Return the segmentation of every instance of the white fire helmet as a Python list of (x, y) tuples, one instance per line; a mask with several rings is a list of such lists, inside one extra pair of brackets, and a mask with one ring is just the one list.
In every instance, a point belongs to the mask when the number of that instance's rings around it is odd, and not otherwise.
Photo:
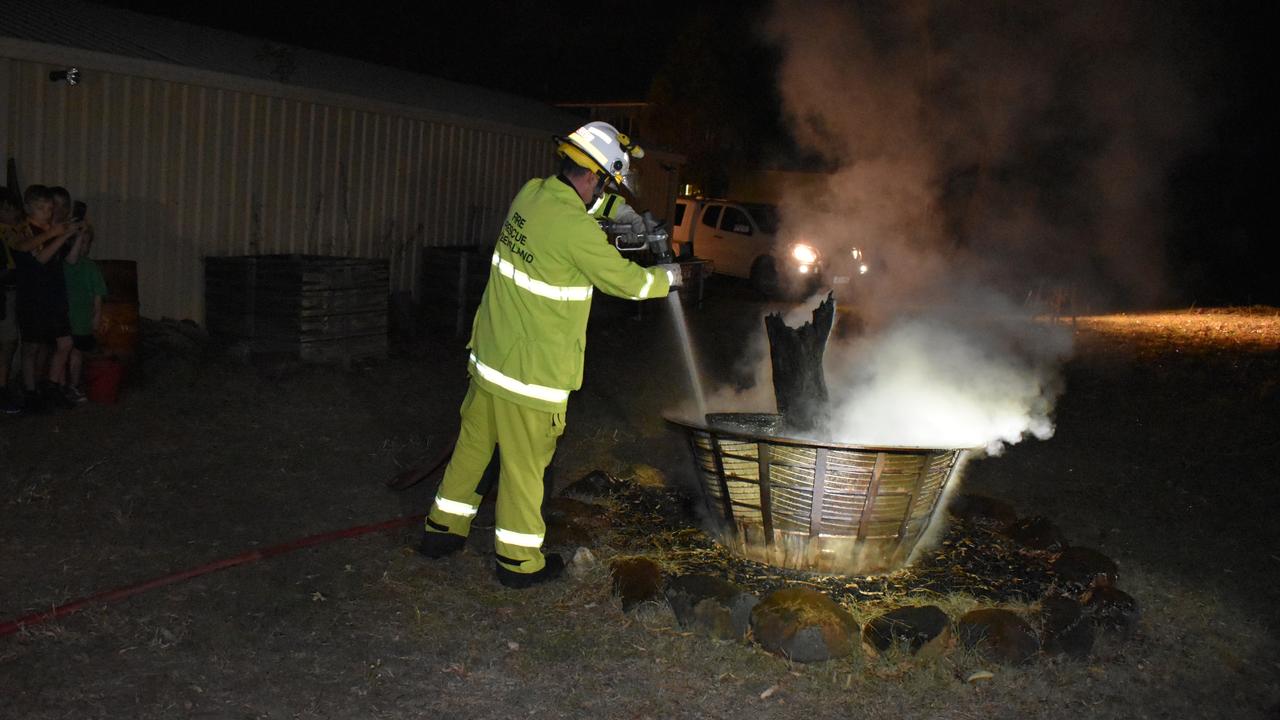
[(578, 128), (566, 138), (556, 137), (558, 155), (568, 158), (580, 166), (594, 171), (618, 186), (634, 191), (630, 165), (631, 158), (641, 158), (644, 154), (640, 147), (632, 143), (628, 136), (607, 123), (599, 121), (592, 121)]

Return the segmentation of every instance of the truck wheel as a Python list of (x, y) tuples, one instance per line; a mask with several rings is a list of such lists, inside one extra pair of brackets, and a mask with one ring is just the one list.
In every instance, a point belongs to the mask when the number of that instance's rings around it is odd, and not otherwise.
[(778, 273), (772, 258), (763, 257), (757, 259), (753, 264), (750, 275), (750, 281), (753, 288), (767, 299), (777, 298), (780, 290)]

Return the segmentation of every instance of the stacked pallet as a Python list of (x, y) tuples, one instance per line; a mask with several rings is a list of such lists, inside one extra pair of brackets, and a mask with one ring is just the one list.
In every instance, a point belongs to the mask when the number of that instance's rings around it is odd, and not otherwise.
[(424, 250), (422, 297), (428, 320), (431, 324), (449, 329), (458, 337), (469, 333), (472, 320), (482, 298), (491, 265), (492, 247), (463, 246), (457, 247), (428, 248)]
[(389, 270), (387, 260), (299, 255), (234, 256), (205, 258), (206, 323), (210, 336), (217, 341), (242, 344), (253, 352), (289, 354), (308, 362), (349, 364), (355, 360), (387, 357)]

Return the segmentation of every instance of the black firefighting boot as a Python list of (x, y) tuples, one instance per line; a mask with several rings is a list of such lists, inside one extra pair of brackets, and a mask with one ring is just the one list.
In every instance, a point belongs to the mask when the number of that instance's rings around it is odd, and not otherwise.
[(418, 549), (419, 553), (429, 558), (436, 559), (443, 558), (454, 554), (463, 549), (467, 539), (463, 536), (447, 532), (447, 528), (440, 526), (428, 519), (427, 524), (433, 528), (424, 532)]
[(520, 573), (509, 570), (500, 562), (496, 564), (498, 578), (501, 584), (509, 588), (522, 589), (559, 578), (563, 572), (565, 565), (562, 557), (558, 554), (550, 554), (545, 556), (545, 564), (543, 568), (533, 573)]

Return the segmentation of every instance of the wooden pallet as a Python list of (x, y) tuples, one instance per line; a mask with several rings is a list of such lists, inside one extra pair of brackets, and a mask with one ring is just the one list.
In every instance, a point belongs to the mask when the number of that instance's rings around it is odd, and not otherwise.
[(493, 251), (491, 247), (464, 246), (443, 248), (428, 248), (424, 250), (422, 298), (427, 317), (432, 324), (450, 327), (457, 337), (469, 333), (472, 320), (481, 300), (488, 279)]
[(389, 270), (387, 260), (297, 255), (271, 255), (267, 256), (212, 257), (205, 259), (206, 327), (216, 341), (245, 344), (253, 352), (289, 353), (304, 361), (348, 364), (355, 360), (387, 357)]

